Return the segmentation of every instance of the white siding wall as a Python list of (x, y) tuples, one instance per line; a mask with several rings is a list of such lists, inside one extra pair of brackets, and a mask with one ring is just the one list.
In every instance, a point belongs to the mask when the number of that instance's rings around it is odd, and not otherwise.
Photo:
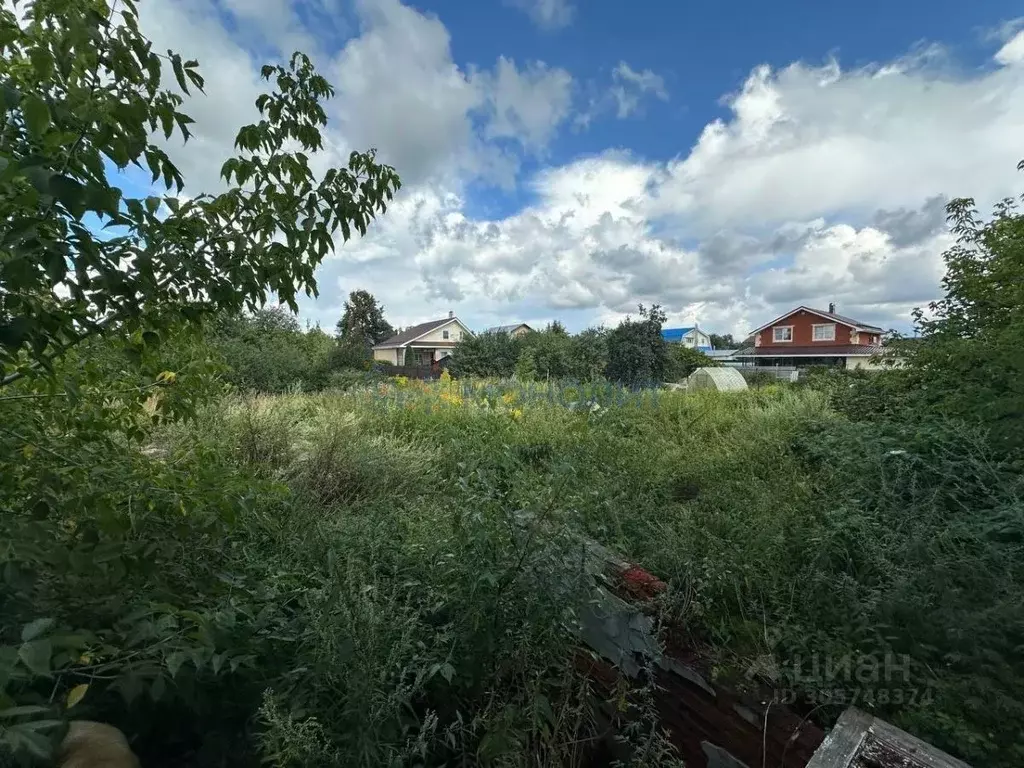
[(874, 363), (870, 357), (846, 357), (846, 368), (854, 370), (880, 370), (884, 368), (882, 365)]
[[(434, 342), (447, 341), (458, 342), (468, 331), (459, 321), (453, 319), (452, 321), (427, 333), (421, 338), (415, 340), (415, 345), (424, 345)], [(444, 331), (448, 331), (449, 335), (447, 339), (444, 338)]]
[(394, 365), (398, 365), (401, 364), (397, 356), (400, 351), (404, 352), (404, 350), (399, 350), (392, 348), (375, 350), (373, 352), (373, 357), (375, 361), (388, 362)]

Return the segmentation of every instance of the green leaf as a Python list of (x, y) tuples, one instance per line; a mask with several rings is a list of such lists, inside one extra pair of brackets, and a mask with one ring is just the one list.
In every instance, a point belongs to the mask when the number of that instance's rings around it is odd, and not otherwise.
[(0, 345), (12, 349), (20, 348), (31, 336), (32, 326), (28, 319), (23, 317), (15, 317), (9, 323), (0, 325)]
[(29, 642), (41, 636), (55, 624), (55, 619), (51, 618), (39, 618), (25, 625), (22, 630), (21, 637), (24, 642)]
[(86, 208), (86, 189), (79, 181), (67, 176), (55, 174), (49, 178), (48, 184), (50, 191), (57, 200), (61, 202), (76, 219), (84, 215)]
[(52, 171), (42, 167), (33, 165), (24, 169), (23, 173), (33, 187), (39, 192), (43, 194), (51, 194), (50, 185), (50, 178), (54, 175)]
[(165, 662), (172, 679), (176, 676), (178, 671), (187, 658), (185, 653), (178, 651), (167, 655)]
[(79, 704), (86, 694), (89, 688), (88, 682), (74, 686), (68, 693), (66, 697), (65, 705), (68, 710)]
[(6, 708), (0, 711), (0, 718), (7, 718), (18, 717), (37, 714), (44, 713), (49, 711), (47, 707), (36, 705), (25, 705)]
[(22, 100), (22, 94), (16, 89), (6, 83), (0, 86), (0, 95), (5, 109), (14, 109), (18, 107)]
[(34, 673), (41, 676), (49, 676), (51, 672), (50, 663), (52, 648), (49, 639), (37, 639), (23, 644), (19, 647), (18, 655), (22, 662)]
[(148, 346), (157, 347), (160, 342), (160, 337), (156, 332), (149, 330), (142, 332), (143, 342)]
[(168, 54), (171, 58), (172, 68), (176, 79), (179, 86), (184, 93), (188, 95), (189, 91), (188, 86), (186, 82), (184, 72), (180, 55), (174, 54), (169, 49)]
[(22, 110), (26, 125), (30, 133), (37, 138), (41, 137), (50, 123), (51, 118), (49, 109), (45, 102), (34, 94), (29, 94), (22, 100)]
[(48, 51), (42, 48), (37, 47), (29, 50), (29, 57), (36, 74), (39, 80), (46, 80), (52, 75), (53, 69), (53, 61)]
[(8, 728), (3, 735), (3, 739), (9, 744), (14, 752), (25, 750), (41, 761), (52, 761), (52, 748), (48, 738), (27, 728), (22, 724)]

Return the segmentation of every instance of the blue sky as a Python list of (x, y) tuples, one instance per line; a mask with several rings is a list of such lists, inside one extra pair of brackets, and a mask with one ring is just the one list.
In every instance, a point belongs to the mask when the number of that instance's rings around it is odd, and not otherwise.
[(393, 323), (404, 326), (455, 311), (473, 327), (561, 319), (570, 329), (615, 322), (642, 302), (663, 304), (673, 322), (740, 334), (793, 306), (838, 304), (841, 311), (887, 327), (907, 328), (910, 310), (936, 297), (942, 272), (943, 204), (951, 196), (972, 195), (985, 205), (1023, 188), (1014, 167), (1024, 152), (1024, 30), (1015, 4), (998, 0), (964, 4), (945, 0), (836, 4), (801, 2), (678, 3), (563, 0), (305, 0), (144, 0), (143, 27), (158, 45), (200, 60), (208, 96), (188, 102), (198, 138), (186, 148), (172, 147), (192, 191), (217, 187), (216, 170), (230, 151), (234, 130), (252, 117), (260, 63), (306, 50), (339, 92), (330, 105), (324, 169), (353, 150), (375, 145), (406, 182), (401, 197), (365, 238), (344, 244), (318, 271), (321, 297), (302, 306), (302, 317), (332, 327), (348, 291), (363, 287), (381, 298)]

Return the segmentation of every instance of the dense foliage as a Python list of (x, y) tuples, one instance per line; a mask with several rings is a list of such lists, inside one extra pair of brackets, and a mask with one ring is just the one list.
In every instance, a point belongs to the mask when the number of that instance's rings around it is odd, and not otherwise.
[[(202, 672), (234, 673), (254, 660), (234, 639), (274, 644), (288, 633), (283, 624), (247, 623), (272, 596), (259, 582), (251, 582), (250, 601), (241, 596), (245, 567), (230, 573), (229, 533), (254, 496), (278, 492), (255, 477), (222, 476), (223, 463), (195, 454), (175, 465), (157, 459), (149, 442), (153, 425), (191, 416), (199, 403), (219, 395), (217, 357), (197, 334), (204, 317), (226, 338), (258, 326), (259, 343), (295, 332), (273, 313), (223, 320), (262, 305), (271, 293), (294, 310), (297, 292), (315, 293), (314, 269), (339, 240), (363, 231), (399, 187), (398, 176), (368, 153), (352, 153), (348, 166), (313, 174), (310, 156), (322, 148), (323, 101), (333, 90), (300, 53), (285, 66), (264, 66), (262, 74), (276, 89), (257, 100), (260, 122), (242, 128), (221, 172), (227, 191), (130, 198), (111, 181), (113, 168), (144, 167), (180, 194), (186, 182), (153, 135), (188, 137), (191, 119), (179, 110), (190, 90), (203, 88), (196, 62), (157, 53), (140, 33), (134, 0), (39, 0), (0, 8), (0, 452), (0, 756), (47, 758), (63, 727), (67, 711), (101, 714), (118, 692), (124, 702), (111, 719), (127, 719), (125, 706), (146, 695), (153, 724), (160, 721), (165, 694), (189, 713), (175, 739), (213, 710), (239, 725), (210, 734), (229, 750), (254, 712), (234, 707), (224, 688), (203, 689)], [(179, 94), (162, 84), (169, 63)]]
[[(315, 293), (314, 269), (334, 246), (334, 233), (362, 232), (399, 185), (394, 170), (376, 163), (373, 153), (352, 153), (347, 168), (331, 168), (317, 179), (308, 158), (323, 147), (320, 129), (327, 121), (321, 102), (334, 91), (303, 54), (295, 54), (287, 67), (266, 65), (261, 75), (278, 89), (257, 99), (261, 120), (238, 131), (236, 157), (226, 158), (220, 174), (230, 187), (218, 195), (201, 190), (184, 200), (175, 195), (128, 198), (108, 179), (108, 168), (146, 165), (167, 189), (183, 190), (184, 178), (152, 136), (156, 130), (188, 140), (191, 119), (179, 110), (184, 96), (163, 86), (164, 62), (169, 62), (179, 89), (185, 95), (204, 84), (195, 61), (184, 61), (173, 51), (162, 57), (139, 32), (133, 0), (122, 0), (120, 6), (89, 0), (39, 1), (0, 11), (0, 79), (3, 91), (0, 137), (0, 221), (4, 221), (4, 260), (0, 278), (0, 373), (8, 382), (35, 368), (48, 365), (66, 349), (98, 333), (143, 331), (143, 339), (154, 344), (172, 319), (194, 320), (201, 312), (259, 308), (271, 292), (294, 310), (297, 292)], [(107, 230), (102, 238), (95, 235), (96, 222)]]
[(608, 357), (606, 372), (609, 379), (631, 386), (647, 386), (664, 380), (668, 362), (668, 346), (661, 336), (661, 329), (666, 316), (656, 305), (648, 310), (640, 305), (638, 319), (628, 318), (609, 333), (607, 341)]
[(711, 333), (710, 338), (711, 344), (714, 349), (738, 349), (740, 345), (734, 340), (732, 334), (726, 334), (722, 335)]
[(282, 307), (271, 307), (250, 314), (220, 315), (208, 323), (205, 336), (211, 357), (224, 364), (223, 379), (241, 391), (282, 392), (297, 388), (308, 391), (324, 389), (330, 383), (332, 371), (337, 368), (337, 341), (317, 327), (303, 330), (294, 314)]
[(651, 386), (666, 381), (680, 381), (698, 367), (715, 364), (705, 354), (676, 344), (669, 344), (662, 339), (661, 328), (665, 316), (656, 306), (648, 310), (640, 306), (639, 319), (626, 318), (616, 329), (592, 328), (571, 336), (557, 322), (544, 330), (516, 336), (504, 333), (488, 333), (462, 339), (453, 352), (452, 371), (462, 376), (501, 377), (515, 376), (524, 381), (540, 380), (545, 381), (563, 380), (590, 382), (605, 379), (631, 387)]
[(337, 324), (338, 345), (332, 360), (332, 367), (337, 369), (344, 368), (366, 369), (372, 359), (372, 347), (394, 335), (396, 330), (385, 319), (383, 306), (367, 291), (361, 289), (351, 292), (345, 304), (343, 314)]

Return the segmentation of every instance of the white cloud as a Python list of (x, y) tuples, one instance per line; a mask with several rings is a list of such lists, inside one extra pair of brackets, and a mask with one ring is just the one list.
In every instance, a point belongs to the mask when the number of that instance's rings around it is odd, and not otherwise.
[(616, 104), (618, 118), (624, 118), (636, 112), (645, 93), (650, 93), (664, 101), (668, 101), (668, 95), (663, 78), (649, 69), (638, 72), (632, 69), (626, 62), (621, 61), (613, 72), (613, 84), (611, 94)]
[(837, 64), (816, 68), (797, 63), (776, 73), (766, 66), (755, 69), (739, 92), (727, 101), (733, 118), (709, 123), (689, 155), (668, 165), (652, 214), (674, 217), (691, 231), (756, 222), (767, 224), (836, 213), (915, 205), (936, 194), (972, 194), (989, 201), (1013, 191), (1020, 132), (1024, 122), (1024, 71), (1016, 67), (1003, 67), (970, 79), (937, 73), (927, 66), (904, 62), (907, 68), (890, 67), (883, 77), (877, 67), (841, 72)]
[(576, 10), (569, 0), (506, 0), (507, 4), (520, 9), (527, 13), (533, 22), (540, 28), (547, 31), (559, 29), (569, 25), (572, 21)]
[[(460, 68), (452, 59), (450, 33), (439, 19), (392, 0), (356, 4), (358, 26), (322, 68), (337, 89), (326, 137), (336, 157), (374, 145), (397, 168), (407, 186), (367, 237), (346, 243), (318, 272), (322, 299), (304, 304), (303, 315), (332, 326), (348, 291), (366, 287), (385, 303), (392, 323), (405, 325), (454, 310), (473, 324), (565, 318), (572, 327), (619, 318), (640, 303), (665, 305), (673, 322), (699, 321), (711, 330), (741, 333), (796, 304), (839, 304), (841, 312), (886, 326), (906, 321), (909, 310), (938, 295), (942, 252), (950, 240), (943, 227), (943, 203), (954, 195), (974, 195), (984, 205), (1018, 190), (1017, 163), (1024, 120), (1024, 67), (1015, 53), (1018, 36), (1002, 39), (992, 69), (958, 75), (934, 45), (877, 66), (844, 71), (836, 61), (820, 67), (797, 64), (778, 70), (759, 66), (724, 103), (729, 115), (706, 125), (696, 143), (670, 162), (653, 162), (622, 152), (605, 152), (519, 177), (519, 162), (528, 154), (540, 159), (571, 113), (576, 85), (569, 71), (501, 56), (491, 66)], [(206, 0), (168, 0), (143, 5), (144, 25), (160, 49), (172, 47), (201, 62), (209, 96), (190, 101), (185, 109), (197, 119), (195, 144), (179, 156), (192, 192), (211, 185), (240, 125), (254, 117), (259, 58)], [(661, 77), (621, 62), (601, 103), (604, 114), (637, 115), (640, 97), (668, 98)], [(481, 219), (472, 181), (528, 185), (532, 203), (511, 215)], [(265, 16), (247, 0), (224, 0), (262, 36), (279, 24), (288, 36), (313, 34), (282, 6), (269, 5)]]
[(588, 107), (575, 116), (574, 123), (577, 128), (586, 128), (597, 118), (605, 114), (614, 114), (619, 120), (643, 113), (642, 102), (646, 96), (652, 96), (662, 101), (668, 101), (669, 95), (663, 77), (648, 69), (637, 71), (623, 60), (612, 70), (610, 82), (605, 84), (599, 84), (593, 81), (588, 84), (590, 94)]
[(550, 68), (541, 63), (533, 63), (520, 72), (512, 60), (500, 56), (494, 73), (482, 72), (473, 77), (473, 81), (485, 95), (490, 119), (485, 131), (485, 138), (509, 138), (517, 140), (528, 150), (541, 151), (550, 142), (556, 129), (568, 117), (572, 96), (572, 77), (565, 69)]
[(1024, 29), (1019, 31), (1004, 44), (995, 55), (995, 60), (1001, 64), (1006, 65), (1015, 65), (1024, 64)]

